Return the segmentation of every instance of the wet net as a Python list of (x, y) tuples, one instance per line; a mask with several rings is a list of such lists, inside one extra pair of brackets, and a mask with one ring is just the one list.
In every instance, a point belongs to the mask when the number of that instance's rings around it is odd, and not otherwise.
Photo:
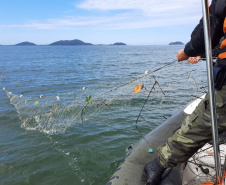
[[(217, 179), (215, 167), (214, 156), (214, 151), (213, 147), (212, 142), (210, 142), (205, 145), (194, 154), (188, 161), (185, 168), (183, 178), (183, 184), (186, 185), (197, 185), (204, 184), (208, 185), (213, 184), (213, 185), (217, 183), (218, 185), (225, 184), (221, 182), (226, 179), (225, 178), (225, 173), (223, 174), (222, 179), (224, 180)], [(219, 136), (220, 144), (220, 157), (222, 169), (222, 172), (225, 172), (225, 165), (226, 147), (226, 132), (225, 132)]]
[[(21, 121), (21, 127), (27, 130), (34, 130), (50, 134), (59, 133), (64, 133), (70, 126), (89, 124), (105, 124), (112, 126), (110, 120), (113, 114), (119, 119), (118, 115), (126, 117), (133, 117), (130, 122), (135, 125), (140, 135), (143, 133), (139, 131), (144, 125), (156, 127), (169, 117), (176, 111), (180, 109), (191, 101), (207, 93), (206, 70), (204, 62), (200, 61), (199, 64), (194, 65), (173, 61), (160, 65), (154, 69), (148, 70), (138, 76), (134, 76), (121, 80), (122, 84), (118, 84), (118, 82), (105, 83), (101, 85), (84, 86), (83, 88), (65, 93), (47, 95), (37, 94), (39, 95), (29, 97), (22, 94), (16, 94), (5, 88), (3, 88), (9, 99), (11, 104), (14, 105)], [(190, 175), (188, 179), (184, 179), (185, 184), (193, 185), (215, 180), (215, 170), (214, 170), (212, 146), (208, 146), (200, 150), (190, 159), (187, 165), (187, 170)], [(155, 116), (155, 123), (149, 121)], [(211, 162), (207, 161), (210, 157)]]
[[(7, 89), (3, 88), (10, 100), (10, 103), (14, 105), (18, 113), (20, 119), (22, 123), (22, 127), (28, 130), (38, 130), (43, 132), (56, 133), (63, 132), (72, 125), (91, 124), (89, 123), (97, 124), (101, 123), (108, 124), (112, 113), (115, 115), (119, 112), (128, 111), (135, 115), (136, 125), (141, 124), (149, 124), (150, 112), (156, 116), (165, 112), (171, 114), (183, 105), (187, 105), (188, 101), (184, 101), (183, 97), (188, 97), (189, 101), (206, 93), (206, 82), (202, 79), (205, 74), (205, 65), (200, 64), (199, 66), (171, 61), (173, 62), (166, 63), (152, 70), (146, 71), (142, 74), (122, 81), (126, 82), (121, 84), (110, 83), (106, 83), (101, 86), (84, 87), (78, 90), (60, 94), (48, 95), (40, 95), (29, 97), (27, 97), (21, 94), (14, 94)], [(173, 77), (169, 78), (169, 73), (174, 73)], [(162, 110), (160, 114), (156, 112), (157, 109)], [(175, 104), (175, 94), (177, 94), (177, 101)], [(164, 114), (160, 117), (165, 119)], [(126, 117), (130, 115), (123, 115)]]

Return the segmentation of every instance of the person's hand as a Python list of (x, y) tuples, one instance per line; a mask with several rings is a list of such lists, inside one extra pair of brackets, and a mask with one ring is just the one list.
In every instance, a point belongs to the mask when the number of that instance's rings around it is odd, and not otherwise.
[(177, 58), (178, 62), (185, 60), (186, 60), (190, 57), (186, 55), (184, 51), (184, 49), (183, 49), (178, 52), (176, 58), (177, 56), (178, 60)]
[(189, 57), (187, 61), (190, 63), (194, 64), (198, 63), (201, 58), (201, 56), (196, 56), (198, 57)]

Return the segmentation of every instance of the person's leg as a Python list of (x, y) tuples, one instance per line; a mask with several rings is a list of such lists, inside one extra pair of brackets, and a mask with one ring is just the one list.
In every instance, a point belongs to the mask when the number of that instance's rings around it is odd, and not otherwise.
[[(168, 142), (162, 146), (158, 148), (160, 161), (163, 166), (167, 168), (168, 167), (175, 166), (176, 164), (185, 162), (200, 148), (205, 144), (212, 139), (211, 121), (210, 117), (209, 102), (209, 95), (206, 95), (206, 98), (202, 100), (198, 106), (192, 114), (186, 117), (180, 129), (176, 131), (174, 135), (168, 139)], [(216, 101), (217, 113), (219, 132), (223, 132), (226, 128), (226, 104), (225, 106), (226, 98), (226, 87), (225, 85), (221, 91), (216, 91)]]
[[(160, 165), (156, 165), (156, 160), (149, 164), (145, 166), (145, 171), (147, 175), (147, 182), (152, 185), (156, 178), (154, 174), (156, 170), (153, 168), (153, 164), (158, 167), (157, 171), (161, 171), (163, 173), (166, 168), (174, 166), (180, 163), (186, 162), (193, 154), (207, 142), (212, 139), (211, 126), (210, 120), (209, 99), (208, 100), (209, 95), (207, 95), (205, 99), (203, 99), (195, 110), (192, 114), (187, 116), (184, 121), (180, 129), (176, 131), (174, 135), (168, 139), (168, 142), (162, 146), (158, 148), (159, 156), (158, 160)], [(226, 125), (226, 104), (225, 106), (226, 98), (226, 86), (224, 86), (221, 91), (216, 91), (216, 98), (217, 114), (218, 120), (219, 132), (225, 131)], [(158, 178), (160, 176), (158, 172)]]

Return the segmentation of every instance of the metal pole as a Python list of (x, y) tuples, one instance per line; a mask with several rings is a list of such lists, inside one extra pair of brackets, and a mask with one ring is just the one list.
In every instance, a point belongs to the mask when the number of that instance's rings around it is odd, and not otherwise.
[(206, 58), (207, 68), (208, 86), (209, 96), (210, 108), (212, 127), (212, 133), (213, 141), (214, 153), (216, 172), (217, 178), (220, 178), (220, 180), (222, 175), (221, 172), (221, 164), (220, 159), (219, 144), (218, 129), (216, 112), (215, 95), (214, 85), (213, 74), (213, 65), (212, 54), (211, 43), (210, 26), (209, 7), (209, 5), (208, 0), (202, 0), (203, 14), (203, 22), (205, 41), (205, 46)]

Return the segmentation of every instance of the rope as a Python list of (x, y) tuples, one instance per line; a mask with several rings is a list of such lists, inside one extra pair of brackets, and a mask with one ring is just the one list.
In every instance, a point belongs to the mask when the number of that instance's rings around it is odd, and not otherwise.
[[(173, 61), (168, 63), (154, 70), (149, 72), (149, 71), (144, 75), (143, 75), (132, 80), (121, 85), (109, 90), (104, 92), (92, 97), (93, 99), (101, 96), (108, 93), (116, 90), (129, 84), (140, 79), (144, 78), (144, 77), (160, 70), (175, 63), (177, 60), (175, 60)], [(86, 102), (84, 100), (82, 101), (75, 104), (76, 105)]]

